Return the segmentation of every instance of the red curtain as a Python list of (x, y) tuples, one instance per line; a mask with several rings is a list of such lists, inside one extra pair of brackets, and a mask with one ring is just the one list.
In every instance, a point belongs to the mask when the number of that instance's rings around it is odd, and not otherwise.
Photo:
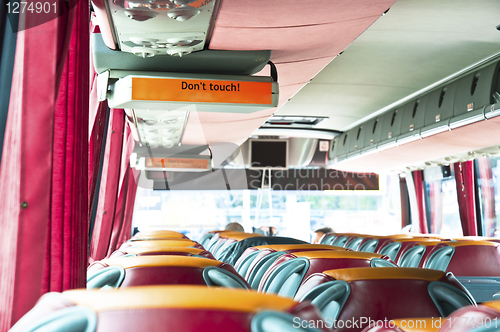
[(475, 204), (474, 172), (474, 161), (466, 161), (468, 162), (455, 163), (454, 166), (455, 179), (456, 183), (460, 217), (464, 236), (477, 236), (477, 226)]
[(84, 286), (85, 270), (87, 216), (88, 92), (88, 46), (89, 42), (88, 27), (89, 7), (88, 2), (80, 1), (68, 14), (45, 22), (37, 22), (47, 17), (27, 11), (23, 17), (27, 26), (35, 26), (18, 33), (15, 62), (2, 162), (0, 169), (0, 227), (5, 240), (0, 242), (0, 331), (6, 331), (33, 306), (43, 292)]
[(136, 176), (130, 166), (130, 156), (135, 145), (130, 128), (125, 121), (125, 112), (120, 109), (111, 109), (110, 114), (102, 172), (98, 201), (97, 210), (91, 244), (90, 262), (105, 258), (130, 237), (132, 215), (137, 185), (135, 180)]
[(479, 234), (488, 237), (494, 237), (495, 235), (496, 222), (495, 203), (495, 194), (494, 181), (492, 169), (491, 159), (487, 157), (483, 157), (477, 159), (478, 172), (481, 180), (481, 191), (480, 189), (481, 196), (483, 224), (483, 234)]
[(425, 202), (425, 193), (423, 179), (423, 171), (412, 171), (416, 195), (419, 220), (420, 233), (425, 234), (429, 232), (427, 225), (426, 215)]
[(125, 118), (124, 111), (120, 109), (110, 109), (108, 128), (104, 158), (102, 168), (102, 173), (99, 193), (97, 210), (92, 237), (90, 252), (90, 262), (105, 258), (108, 250), (110, 238), (112, 232), (118, 194), (118, 189), (120, 181), (120, 169), (123, 145), (123, 136), (125, 128)]

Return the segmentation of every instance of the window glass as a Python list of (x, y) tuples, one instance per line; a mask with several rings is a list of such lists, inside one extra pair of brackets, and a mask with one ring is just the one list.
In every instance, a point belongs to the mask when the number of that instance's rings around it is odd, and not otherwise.
[(424, 181), (425, 189), (425, 202), (426, 214), (429, 232), (433, 234), (439, 234), (448, 237), (458, 237), (463, 236), (462, 228), (459, 211), (456, 184), (453, 172), (448, 178)]
[(209, 230), (223, 229), (228, 222), (240, 222), (247, 232), (272, 229), (275, 234), (310, 241), (315, 229), (328, 226), (337, 232), (354, 232), (372, 234), (392, 234), (401, 232), (401, 217), (399, 191), (399, 179), (397, 175), (380, 176), (380, 191), (317, 191), (257, 190), (205, 191), (201, 190), (155, 191), (139, 187), (136, 198), (133, 225), (141, 230), (150, 229), (169, 229), (183, 232), (189, 237), (196, 240)]
[(491, 157), (493, 158), (483, 157), (475, 160), (476, 173), (478, 181), (478, 198), (480, 205), (483, 236), (494, 237), (500, 237), (500, 157)]

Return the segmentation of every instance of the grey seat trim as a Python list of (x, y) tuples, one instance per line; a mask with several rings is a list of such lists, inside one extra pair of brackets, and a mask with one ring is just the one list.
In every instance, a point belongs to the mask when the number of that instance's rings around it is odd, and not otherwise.
[(299, 257), (287, 261), (275, 268), (266, 280), (262, 290), (266, 293), (273, 293), (293, 298), (302, 280), (308, 269), (310, 264), (309, 260), (303, 257)]
[(377, 268), (378, 267), (397, 267), (397, 265), (393, 264), (393, 263), (383, 259), (379, 258), (373, 258), (370, 262), (370, 266), (373, 267)]
[(240, 275), (246, 278), (246, 275), (249, 268), (251, 264), (252, 264), (256, 257), (260, 252), (258, 249), (257, 251), (255, 251), (246, 256), (236, 270)]
[(41, 319), (24, 329), (23, 332), (95, 332), (97, 325), (97, 314), (89, 308), (84, 306), (71, 306), (73, 307), (68, 307), (49, 313)]
[(427, 248), (421, 245), (418, 245), (408, 249), (401, 257), (399, 261), (399, 266), (402, 267), (411, 267), (415, 268), (418, 267)]
[(434, 281), (429, 284), (428, 288), (428, 292), (431, 298), (435, 304), (440, 313), (442, 317), (446, 317), (456, 310), (462, 307), (470, 305), (476, 305), (475, 301), (469, 294), (465, 293), (459, 289), (446, 283), (438, 281)]
[(446, 271), (455, 251), (455, 247), (447, 246), (438, 249), (429, 257), (425, 265), (425, 268), (441, 270), (442, 271)]
[(390, 257), (390, 259), (394, 261), (397, 256), (402, 245), (400, 242), (393, 242), (385, 246), (380, 250), (380, 254), (385, 255)]
[(285, 252), (279, 252), (275, 252), (270, 254), (266, 256), (256, 264), (251, 272), (246, 279), (252, 288), (257, 290), (262, 278), (275, 261), (281, 256), (285, 254)]
[[(310, 327), (310, 321), (307, 321), (287, 313), (268, 310), (270, 311), (263, 311), (257, 314), (252, 318), (251, 327), (251, 332), (321, 332), (319, 329)], [(319, 324), (321, 322), (315, 322)]]
[(341, 311), (351, 292), (351, 287), (345, 280), (336, 280), (334, 281), (330, 281), (317, 286), (304, 295), (300, 300), (301, 302), (307, 300), (312, 302), (320, 311), (324, 319), (336, 321), (339, 316)]
[(363, 238), (356, 238), (354, 239), (353, 239), (346, 244), (345, 247), (349, 249), (356, 250), (354, 251), (358, 250), (360, 245), (363, 240)]
[(333, 240), (331, 244), (332, 245), (342, 247), (344, 247), (346, 243), (349, 238), (345, 236), (340, 236)]
[(125, 269), (120, 266), (110, 266), (103, 269), (99, 270), (93, 274), (87, 276), (87, 289), (98, 289), (106, 287), (107, 288), (118, 288), (122, 283), (125, 277)]
[(368, 240), (359, 247), (358, 251), (374, 253), (375, 251), (379, 241), (376, 239), (372, 239)]
[(235, 275), (221, 268), (213, 266), (209, 266), (203, 270), (202, 276), (208, 286), (213, 287), (239, 288), (244, 289), (248, 289), (247, 285)]

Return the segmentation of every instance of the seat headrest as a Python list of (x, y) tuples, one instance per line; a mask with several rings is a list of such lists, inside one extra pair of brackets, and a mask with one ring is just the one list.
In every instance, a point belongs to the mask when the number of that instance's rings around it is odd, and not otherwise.
[(337, 280), (343, 280), (349, 282), (359, 280), (370, 280), (393, 279), (407, 279), (431, 281), (436, 281), (442, 278), (445, 274), (445, 272), (437, 270), (417, 268), (386, 267), (370, 268), (352, 268), (340, 269), (325, 271), (323, 273)]
[(137, 247), (141, 246), (142, 247), (158, 247), (156, 248), (171, 246), (179, 246), (192, 247), (198, 244), (194, 241), (184, 238), (175, 238), (177, 239), (161, 240), (152, 240), (138, 241), (128, 242), (123, 245), (125, 245)]
[(314, 251), (294, 252), (293, 255), (297, 257), (304, 257), (308, 259), (332, 258), (353, 259), (365, 259), (370, 260), (374, 258), (382, 258), (383, 255), (374, 253), (351, 251), (321, 250), (319, 251)]
[(500, 301), (491, 301), (489, 302), (483, 302), (482, 305), (483, 305), (498, 311), (500, 312)]
[(495, 242), (484, 241), (476, 240), (464, 240), (466, 241), (459, 240), (461, 241), (447, 241), (442, 243), (444, 243), (448, 246), (456, 247), (465, 246), (489, 246), (498, 247), (500, 244)]
[(100, 261), (110, 266), (120, 266), (125, 269), (137, 267), (148, 267), (171, 266), (196, 267), (201, 268), (205, 268), (209, 266), (221, 266), (222, 262), (211, 259), (187, 256), (161, 255), (156, 256), (147, 256), (125, 257), (121, 257), (106, 259)]
[(185, 238), (187, 237), (183, 234), (175, 231), (163, 230), (157, 230), (159, 231), (154, 231), (140, 232), (134, 235), (131, 239), (134, 240), (157, 239), (164, 238)]
[(219, 233), (219, 238), (224, 239), (231, 239), (239, 241), (249, 238), (257, 237), (261, 237), (263, 236), (262, 234), (254, 233), (249, 233), (230, 231), (232, 232), (229, 232)]
[(74, 290), (63, 292), (64, 297), (78, 305), (83, 305), (89, 307), (97, 312), (115, 310), (168, 308), (191, 309), (223, 310), (227, 311), (250, 312), (255, 313), (264, 310), (286, 311), (297, 305), (297, 302), (290, 299), (273, 295), (234, 289), (202, 286), (195, 286), (173, 285), (171, 286), (141, 286), (105, 291), (83, 290)]
[(153, 252), (184, 252), (190, 254), (196, 255), (201, 253), (204, 251), (203, 249), (187, 247), (179, 246), (171, 246), (167, 247), (163, 247), (159, 248), (153, 247), (135, 247), (125, 248), (122, 250), (129, 254), (143, 254)]
[(272, 249), (276, 251), (282, 251), (300, 249), (318, 249), (318, 250), (322, 249), (329, 250), (327, 249), (333, 250), (337, 250), (346, 251), (347, 249), (345, 248), (331, 245), (321, 244), (282, 244), (278, 245), (264, 245), (253, 247), (259, 250)]

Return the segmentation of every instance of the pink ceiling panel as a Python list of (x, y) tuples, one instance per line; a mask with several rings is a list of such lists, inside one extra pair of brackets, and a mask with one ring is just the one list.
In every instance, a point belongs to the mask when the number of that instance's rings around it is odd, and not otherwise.
[(259, 118), (246, 119), (243, 121), (231, 121), (220, 123), (206, 123), (202, 122), (201, 124), (192, 123), (188, 123), (186, 127), (182, 142), (184, 144), (190, 145), (191, 144), (195, 145), (208, 143), (221, 142), (230, 142), (239, 145), (243, 143), (252, 133), (255, 129), (260, 127), (267, 119), (269, 115)]
[(290, 62), (327, 57), (332, 58), (342, 51), (380, 16), (377, 15), (369, 17), (338, 23), (333, 23), (318, 25), (302, 26), (276, 29), (274, 28), (247, 28), (217, 27), (214, 31), (210, 44), (210, 49), (223, 50), (272, 50), (272, 55), (271, 60), (276, 64), (286, 62)]
[(282, 27), (308, 25), (315, 25), (327, 23), (348, 21), (366, 17), (380, 15), (390, 7), (396, 0), (357, 0), (354, 4), (352, 0), (317, 0), (313, 1), (283, 0), (258, 0), (252, 1), (222, 0), (217, 20), (217, 27), (222, 27), (226, 26), (235, 27)]

